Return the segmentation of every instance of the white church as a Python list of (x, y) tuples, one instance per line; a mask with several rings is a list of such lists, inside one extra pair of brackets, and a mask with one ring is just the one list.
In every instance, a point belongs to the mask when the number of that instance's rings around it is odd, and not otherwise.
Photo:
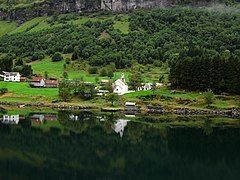
[(119, 94), (117, 95), (122, 95), (128, 92), (128, 86), (126, 82), (124, 74), (122, 72), (121, 78), (115, 81), (112, 86), (113, 86), (113, 92)]

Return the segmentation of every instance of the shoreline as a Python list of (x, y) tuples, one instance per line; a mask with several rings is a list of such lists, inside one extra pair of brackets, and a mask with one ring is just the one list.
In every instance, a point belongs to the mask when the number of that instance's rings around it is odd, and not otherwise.
[(16, 108), (34, 107), (37, 108), (48, 108), (60, 110), (99, 110), (105, 112), (123, 112), (123, 111), (128, 114), (139, 114), (143, 113), (159, 115), (173, 114), (178, 115), (213, 115), (218, 116), (240, 118), (240, 109), (229, 109), (225, 110), (217, 109), (201, 109), (181, 108), (159, 107), (153, 110), (145, 109), (145, 107), (141, 106), (141, 109), (137, 110), (131, 110), (126, 109), (123, 107), (101, 107), (94, 104), (90, 105), (76, 105), (70, 104), (48, 103), (29, 103), (9, 102), (0, 102), (0, 106), (4, 106)]

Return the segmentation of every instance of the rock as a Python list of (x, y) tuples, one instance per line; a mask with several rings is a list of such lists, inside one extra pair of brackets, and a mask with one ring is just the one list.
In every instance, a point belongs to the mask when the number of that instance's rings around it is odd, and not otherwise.
[[(48, 1), (50, 0), (44, 0), (46, 1), (41, 1), (24, 6), (13, 7), (13, 9), (4, 10), (0, 10), (0, 18), (6, 20), (17, 20), (21, 23), (32, 18), (42, 16), (47, 16), (55, 14), (74, 13), (88, 12), (92, 12), (104, 10), (117, 11), (126, 11), (138, 8), (146, 8), (165, 7), (169, 7), (175, 5), (184, 3), (183, 1), (179, 1), (157, 0), (54, 0)], [(200, 6), (204, 6), (212, 2), (202, 1), (204, 0), (192, 3), (191, 5)]]

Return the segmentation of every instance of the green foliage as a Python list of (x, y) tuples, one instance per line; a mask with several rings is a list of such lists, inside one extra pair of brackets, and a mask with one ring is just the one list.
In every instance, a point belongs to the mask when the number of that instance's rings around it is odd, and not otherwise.
[(63, 73), (63, 77), (64, 79), (68, 79), (68, 74), (65, 70)]
[(108, 74), (107, 69), (106, 68), (102, 68), (100, 72), (100, 75), (103, 76), (107, 76)]
[(201, 49), (212, 50), (220, 53), (224, 50), (229, 50), (231, 54), (237, 54), (236, 50), (239, 49), (239, 42), (240, 36), (238, 31), (240, 22), (239, 14), (231, 13), (222, 13), (215, 11), (185, 8), (172, 8), (170, 9), (159, 9), (144, 11), (142, 10), (129, 13), (130, 18), (123, 21), (129, 21), (130, 30), (128, 34), (123, 34), (114, 28), (114, 22), (111, 20), (95, 21), (97, 22), (89, 21), (85, 22), (82, 26), (77, 26), (73, 24), (69, 24), (58, 26), (52, 29), (46, 29), (41, 31), (31, 32), (24, 32), (10, 35), (0, 38), (0, 52), (5, 53), (12, 52), (18, 56), (25, 57), (34, 57), (34, 53), (42, 53), (45, 55), (52, 55), (56, 52), (67, 53), (73, 53), (72, 60), (80, 59), (88, 61), (93, 66), (107, 65), (114, 62), (116, 68), (122, 68), (131, 66), (133, 60), (137, 60), (140, 64), (149, 64), (153, 63), (159, 66), (162, 61), (175, 61), (179, 60), (180, 54), (185, 53), (192, 47), (197, 47)]
[(46, 70), (44, 73), (44, 78), (47, 79), (49, 78), (49, 74)]
[(138, 87), (140, 87), (144, 80), (143, 76), (141, 71), (142, 67), (136, 64), (134, 64), (133, 68), (132, 68), (130, 77), (129, 78), (130, 86), (135, 90), (137, 90)]
[(212, 91), (210, 90), (208, 90), (208, 91), (204, 93), (204, 99), (205, 103), (208, 107), (213, 103), (214, 99), (214, 95)]
[(2, 95), (8, 92), (8, 89), (6, 88), (0, 88), (0, 95)]
[(70, 100), (73, 96), (78, 97), (85, 100), (93, 99), (95, 94), (95, 88), (94, 84), (90, 83), (85, 83), (79, 80), (70, 80), (64, 79), (64, 80), (60, 82), (59, 87), (59, 97), (65, 102)]
[(240, 94), (240, 86), (239, 82), (240, 76), (240, 58), (232, 53), (228, 54), (227, 56), (219, 53), (215, 51), (211, 50), (191, 48), (188, 53), (180, 54), (181, 60), (172, 62), (170, 65), (170, 80), (172, 87), (184, 89), (189, 90), (196, 90), (205, 91), (208, 89), (212, 89), (215, 93), (226, 92), (231, 93)]
[(52, 61), (55, 62), (63, 60), (63, 59), (62, 55), (58, 52), (55, 52), (53, 56), (52, 57)]
[(59, 90), (58, 92), (60, 99), (64, 101), (65, 102), (69, 101), (70, 100), (72, 96), (71, 93), (71, 89), (70, 89), (68, 81), (64, 80), (60, 82), (59, 85)]
[(98, 67), (94, 66), (95, 67), (90, 67), (88, 70), (89, 74), (98, 74)]
[(12, 54), (8, 54), (6, 55), (1, 57), (0, 55), (0, 71), (11, 71), (13, 67), (13, 59), (16, 57)]
[(119, 96), (115, 93), (110, 93), (106, 96), (106, 100), (109, 102), (111, 102), (111, 105), (114, 106), (114, 102), (117, 102), (119, 100)]

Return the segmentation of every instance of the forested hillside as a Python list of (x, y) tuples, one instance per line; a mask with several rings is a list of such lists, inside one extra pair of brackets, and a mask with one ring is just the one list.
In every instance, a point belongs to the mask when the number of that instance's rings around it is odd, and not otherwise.
[[(65, 54), (72, 54), (72, 60), (78, 62), (86, 61), (93, 66), (103, 66), (110, 63), (115, 63), (117, 68), (131, 67), (133, 61), (137, 61), (141, 64), (158, 64), (162, 62), (168, 62), (171, 68), (171, 80), (173, 87), (177, 87), (192, 90), (205, 90), (209, 88), (220, 91), (239, 93), (239, 85), (236, 85), (239, 79), (240, 37), (240, 14), (230, 10), (225, 12), (217, 11), (211, 11), (207, 9), (181, 8), (172, 8), (170, 9), (138, 10), (128, 14), (127, 16), (116, 15), (112, 15), (113, 18), (106, 18), (93, 20), (89, 19), (85, 22), (78, 24), (72, 22), (72, 18), (80, 18), (75, 16), (68, 19), (66, 15), (65, 18), (61, 18), (47, 19), (44, 23), (45, 27), (38, 30), (33, 30), (38, 24), (33, 25), (21, 32), (11, 33), (0, 38), (0, 53), (4, 54), (8, 54), (8, 61), (20, 58), (27, 62), (43, 59), (47, 55), (51, 56), (57, 52)], [(116, 27), (116, 21), (129, 25), (129, 29), (124, 33)], [(220, 71), (214, 68), (228, 67), (229, 61), (233, 63), (234, 68)], [(222, 75), (227, 72), (230, 73), (227, 77)], [(212, 72), (219, 72), (217, 77), (216, 73), (209, 76)], [(223, 63), (216, 66), (216, 62)], [(7, 62), (2, 60), (0, 63)], [(210, 67), (208, 63), (212, 63)], [(207, 71), (212, 67), (211, 71)]]

